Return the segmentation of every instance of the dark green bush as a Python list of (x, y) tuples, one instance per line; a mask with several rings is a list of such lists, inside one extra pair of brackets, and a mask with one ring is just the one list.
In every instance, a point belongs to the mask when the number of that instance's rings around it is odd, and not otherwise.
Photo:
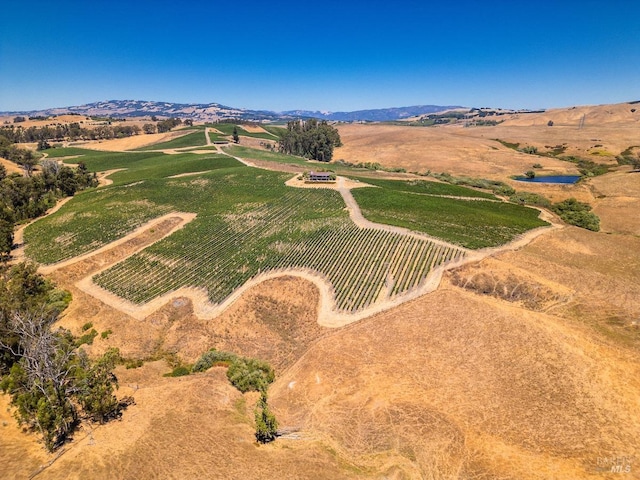
[(230, 381), (237, 389), (243, 393), (250, 391), (266, 391), (269, 384), (273, 382), (275, 375), (271, 366), (267, 363), (258, 359), (248, 358), (238, 358), (232, 362), (227, 371), (227, 376)]
[(508, 198), (511, 202), (525, 205), (533, 205), (547, 208), (551, 206), (551, 202), (545, 197), (541, 195), (533, 193), (527, 192), (517, 192), (512, 195)]
[(86, 322), (82, 327), (82, 331), (84, 332), (92, 328), (93, 327), (93, 323), (91, 322)]
[(590, 211), (592, 207), (586, 203), (577, 201), (574, 197), (561, 202), (554, 204), (551, 208), (554, 212), (558, 214), (563, 221), (570, 224), (593, 231), (599, 231), (600, 227), (599, 222), (599, 217)]
[(278, 426), (276, 418), (270, 411), (267, 402), (267, 397), (265, 392), (262, 392), (261, 397), (256, 407), (255, 413), (256, 433), (255, 431), (256, 440), (261, 443), (267, 443), (276, 439)]
[(111, 329), (109, 329), (107, 330), (102, 332), (101, 334), (101, 338), (104, 339), (108, 339), (109, 335), (113, 333)]
[(80, 346), (84, 344), (91, 345), (92, 345), (95, 338), (98, 334), (98, 333), (95, 329), (91, 329), (91, 331), (83, 335), (76, 340), (76, 346)]
[(228, 365), (237, 360), (237, 356), (231, 352), (218, 351), (215, 349), (211, 349), (203, 354), (194, 364), (191, 370), (193, 372), (203, 372), (215, 365)]

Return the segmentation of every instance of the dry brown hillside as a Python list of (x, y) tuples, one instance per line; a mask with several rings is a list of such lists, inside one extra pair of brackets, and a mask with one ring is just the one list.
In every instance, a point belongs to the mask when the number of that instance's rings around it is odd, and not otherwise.
[[(602, 163), (616, 164), (615, 156), (631, 146), (640, 146), (640, 104), (624, 104), (549, 110), (543, 113), (520, 114), (498, 118), (505, 121), (497, 125), (464, 128), (460, 125), (429, 127), (354, 124), (338, 126), (344, 146), (335, 150), (334, 158), (354, 162), (376, 162), (386, 167), (401, 167), (413, 172), (441, 172), (504, 180), (530, 169), (533, 163), (542, 163), (541, 174), (576, 174), (575, 165), (555, 158), (542, 158), (515, 151), (499, 143), (496, 139), (527, 146), (537, 147), (540, 153), (550, 151), (557, 146), (565, 147), (564, 155), (573, 155)], [(549, 119), (554, 122), (553, 126), (548, 126)]]
[[(218, 318), (206, 322), (195, 318), (189, 299), (177, 298), (144, 320), (135, 320), (75, 288), (76, 281), (163, 235), (172, 226), (171, 220), (116, 248), (53, 273), (52, 279), (73, 292), (74, 300), (60, 323), (77, 333), (90, 320), (98, 331), (113, 330), (108, 339), (97, 338), (89, 352), (96, 353), (117, 345), (127, 358), (153, 358), (137, 369), (117, 368), (121, 395), (133, 395), (136, 401), (119, 421), (103, 425), (84, 425), (59, 456), (45, 454), (35, 436), (20, 432), (10, 415), (5, 396), (0, 398), (0, 462), (3, 479), (103, 479), (200, 478), (241, 479), (597, 479), (640, 478), (640, 220), (640, 175), (625, 167), (574, 187), (538, 187), (557, 197), (577, 196), (593, 204), (603, 230), (597, 233), (569, 226), (543, 234), (519, 250), (504, 252), (447, 273), (438, 290), (399, 307), (336, 330), (317, 325), (318, 291), (314, 285), (291, 277), (270, 280), (250, 290)], [(345, 145), (336, 156), (377, 154), (380, 162), (412, 162), (418, 168), (500, 178), (531, 163), (531, 156), (511, 151), (488, 139), (517, 126), (450, 129), (347, 125), (339, 128)], [(277, 379), (269, 390), (269, 402), (279, 421), (291, 433), (267, 445), (256, 445), (253, 434), (254, 393), (242, 395), (228, 384), (223, 367), (180, 378), (162, 377), (170, 368), (165, 359), (192, 361), (210, 346), (268, 360), (277, 368)], [(523, 133), (544, 142), (546, 127), (518, 127)], [(592, 138), (618, 138), (605, 126)], [(571, 165), (557, 160), (544, 168), (563, 170)], [(610, 473), (617, 464), (628, 474)]]

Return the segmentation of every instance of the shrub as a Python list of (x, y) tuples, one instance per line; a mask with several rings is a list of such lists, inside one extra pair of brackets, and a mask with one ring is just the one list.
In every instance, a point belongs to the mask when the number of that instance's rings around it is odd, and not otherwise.
[(86, 322), (82, 327), (82, 331), (84, 332), (88, 330), (93, 327), (93, 323), (91, 322)]
[(509, 197), (509, 200), (514, 203), (525, 205), (533, 205), (547, 208), (551, 206), (551, 202), (545, 197), (541, 195), (533, 193), (527, 192), (516, 192)]
[(255, 431), (256, 440), (261, 443), (267, 443), (276, 439), (278, 426), (276, 418), (270, 411), (267, 402), (267, 397), (265, 392), (262, 392), (261, 397), (256, 407), (255, 413), (256, 433)]
[(543, 168), (543, 167), (540, 163), (536, 163), (532, 165), (532, 168), (539, 169)]
[(240, 392), (244, 393), (248, 391), (258, 391), (265, 392), (269, 384), (273, 382), (275, 375), (271, 366), (267, 363), (258, 359), (248, 358), (238, 358), (231, 363), (227, 372), (227, 376), (229, 380)]
[(101, 338), (104, 339), (108, 339), (109, 335), (113, 333), (111, 329), (109, 329), (107, 330), (102, 332), (101, 334)]
[(526, 172), (525, 173), (526, 178), (531, 179), (535, 178), (536, 174), (535, 171), (531, 170), (530, 170)]
[(84, 344), (91, 345), (92, 345), (95, 338), (98, 334), (98, 333), (95, 329), (91, 329), (91, 331), (83, 335), (76, 340), (76, 346), (80, 346)]
[(575, 198), (571, 198), (553, 205), (552, 210), (559, 215), (562, 220), (570, 224), (593, 231), (599, 231), (599, 217), (591, 212), (590, 211), (592, 207), (586, 203), (577, 201)]
[(193, 372), (203, 372), (216, 365), (224, 365), (229, 366), (233, 362), (237, 360), (237, 356), (231, 352), (218, 351), (215, 349), (211, 349), (203, 354), (194, 364), (191, 370)]
[(144, 363), (142, 359), (129, 359), (124, 362), (126, 370), (127, 369), (140, 368), (143, 364)]

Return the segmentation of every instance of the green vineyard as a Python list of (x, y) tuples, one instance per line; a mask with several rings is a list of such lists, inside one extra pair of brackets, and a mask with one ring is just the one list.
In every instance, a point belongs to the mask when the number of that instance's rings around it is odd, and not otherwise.
[[(97, 285), (139, 306), (186, 286), (205, 290), (211, 302), (219, 305), (247, 282), (264, 274), (295, 270), (321, 277), (330, 288), (336, 312), (357, 313), (379, 302), (420, 290), (435, 267), (463, 258), (469, 249), (500, 245), (533, 228), (545, 225), (534, 210), (500, 201), (490, 194), (450, 185), (419, 180), (408, 182), (371, 179), (376, 188), (354, 189), (353, 194), (367, 219), (428, 234), (402, 233), (392, 229), (362, 228), (351, 221), (343, 198), (337, 190), (292, 188), (285, 185), (291, 174), (247, 167), (228, 156), (215, 153), (167, 155), (156, 152), (113, 153), (61, 148), (56, 155), (78, 154), (91, 170), (121, 170), (111, 175), (114, 184), (79, 193), (58, 211), (25, 228), (26, 256), (42, 264), (55, 264), (95, 250), (125, 236), (148, 221), (173, 212), (195, 213), (197, 218), (169, 236), (92, 277)], [(252, 154), (267, 162), (288, 161), (289, 157), (257, 150)], [(236, 147), (234, 153), (250, 154)]]
[[(94, 277), (95, 283), (125, 299), (141, 304), (182, 287), (205, 287), (212, 303), (221, 303), (236, 289), (259, 274), (294, 269), (305, 269), (320, 275), (332, 286), (336, 309), (342, 312), (356, 312), (366, 308), (381, 299), (390, 299), (419, 287), (433, 268), (464, 255), (464, 249), (443, 246), (424, 238), (379, 230), (358, 228), (346, 218), (319, 218), (305, 222), (297, 222), (295, 205), (313, 202), (320, 213), (334, 209), (337, 193), (328, 191), (293, 190), (273, 204), (261, 206), (238, 215), (224, 215), (213, 217), (150, 247)], [(201, 239), (197, 244), (192, 243), (193, 238)]]

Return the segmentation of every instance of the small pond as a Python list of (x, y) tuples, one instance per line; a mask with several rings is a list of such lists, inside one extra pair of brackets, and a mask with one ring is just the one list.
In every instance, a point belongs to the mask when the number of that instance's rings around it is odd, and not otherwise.
[(532, 178), (516, 178), (517, 181), (540, 183), (568, 184), (574, 184), (582, 177), (574, 175), (553, 175), (551, 176), (539, 176)]

